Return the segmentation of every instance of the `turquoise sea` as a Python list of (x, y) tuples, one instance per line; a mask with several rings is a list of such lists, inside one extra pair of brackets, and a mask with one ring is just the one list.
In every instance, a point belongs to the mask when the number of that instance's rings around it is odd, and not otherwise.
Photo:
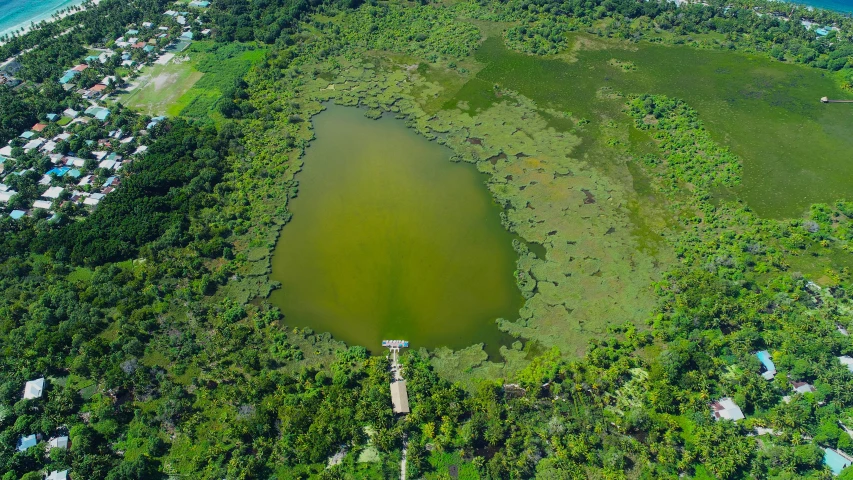
[(849, 13), (853, 13), (853, 0), (814, 0), (802, 1), (798, 0), (791, 3), (803, 4), (815, 7)]
[(29, 26), (31, 22), (37, 23), (43, 20), (49, 20), (52, 14), (57, 11), (70, 6), (81, 4), (83, 0), (0, 0), (0, 36), (10, 33), (19, 28)]

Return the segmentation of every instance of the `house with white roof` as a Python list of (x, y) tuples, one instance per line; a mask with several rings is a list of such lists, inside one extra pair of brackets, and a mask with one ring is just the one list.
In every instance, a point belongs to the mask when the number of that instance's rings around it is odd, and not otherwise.
[(4, 203), (8, 203), (11, 198), (15, 195), (17, 194), (17, 192), (13, 190), (9, 190), (1, 192), (0, 193), (0, 202)]
[(38, 208), (47, 210), (51, 209), (52, 206), (52, 202), (44, 200), (35, 200), (33, 204), (33, 208)]
[(43, 144), (44, 144), (45, 140), (38, 138), (40, 139), (35, 139), (30, 141), (22, 147), (25, 151), (29, 151), (38, 148)]
[(718, 401), (711, 404), (712, 413), (716, 421), (723, 419), (735, 421), (745, 418), (739, 406), (736, 405), (732, 399), (728, 397), (724, 397)]
[(84, 159), (77, 157), (68, 157), (66, 160), (66, 165), (72, 165), (76, 167), (83, 167), (85, 164), (85, 159)]
[(69, 445), (69, 436), (60, 436), (56, 437), (50, 439), (48, 443), (50, 448), (67, 449)]
[(849, 356), (845, 355), (838, 357), (838, 358), (841, 364), (847, 366), (848, 369), (852, 372), (853, 372), (853, 359)]
[(41, 397), (45, 386), (45, 380), (42, 376), (42, 378), (37, 379), (26, 382), (24, 392), (23, 399), (35, 399)]
[(59, 186), (55, 187), (51, 187), (44, 192), (41, 197), (53, 199), (59, 198), (63, 191), (63, 187), (57, 187)]
[(68, 470), (65, 470), (61, 471), (53, 471), (47, 476), (45, 480), (68, 480)]
[(813, 393), (817, 391), (814, 386), (808, 383), (804, 382), (792, 382), (792, 387), (794, 392), (803, 394), (806, 393)]
[(8, 145), (1, 148), (0, 149), (0, 156), (7, 157), (7, 158), (11, 157), (12, 153), (12, 147)]

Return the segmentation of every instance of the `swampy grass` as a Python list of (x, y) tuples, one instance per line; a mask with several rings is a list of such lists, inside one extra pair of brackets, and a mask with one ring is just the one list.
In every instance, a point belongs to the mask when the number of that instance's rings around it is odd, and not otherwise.
[[(643, 42), (636, 44), (603, 40), (584, 34), (573, 34), (571, 50), (560, 57), (546, 58), (527, 55), (508, 50), (499, 36), (491, 35), (476, 53), (476, 58), (485, 65), (474, 78), (461, 87), (454, 98), (445, 103), (444, 108), (463, 107), (470, 111), (484, 110), (499, 100), (495, 87), (517, 91), (537, 102), (539, 106), (570, 112), (577, 119), (586, 118), (595, 123), (603, 109), (612, 110), (597, 94), (603, 86), (624, 93), (659, 93), (681, 98), (697, 110), (716, 141), (729, 147), (744, 160), (743, 183), (732, 193), (744, 200), (761, 215), (769, 217), (799, 216), (810, 203), (832, 201), (853, 195), (853, 164), (850, 160), (853, 149), (853, 135), (849, 134), (853, 118), (853, 107), (845, 104), (820, 104), (819, 97), (849, 98), (850, 94), (841, 90), (834, 78), (819, 70), (774, 61), (758, 56), (680, 46), (666, 46)], [(635, 67), (627, 71), (619, 66), (629, 63)]]

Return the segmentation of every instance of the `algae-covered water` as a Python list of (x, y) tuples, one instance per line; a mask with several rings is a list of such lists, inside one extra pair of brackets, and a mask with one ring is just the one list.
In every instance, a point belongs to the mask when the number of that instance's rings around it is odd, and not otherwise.
[[(492, 90), (495, 84), (520, 92), (543, 106), (571, 112), (578, 118), (585, 117), (596, 123), (601, 103), (595, 94), (602, 87), (608, 86), (623, 93), (656, 93), (681, 98), (697, 110), (714, 138), (731, 149), (743, 159), (743, 180), (735, 193), (761, 215), (771, 217), (798, 216), (812, 203), (853, 197), (853, 104), (820, 104), (820, 97), (851, 98), (826, 71), (773, 61), (759, 56), (679, 46), (665, 46), (642, 42), (635, 44), (603, 41), (583, 34), (575, 34), (570, 38), (580, 48), (572, 54), (575, 59), (535, 57), (508, 50), (499, 36), (489, 37), (475, 55), (486, 66), (446, 105), (453, 108), (462, 99), (473, 109), (486, 107), (497, 100)], [(611, 61), (633, 62), (636, 70), (624, 71)]]
[(499, 209), (483, 184), (483, 177), (470, 165), (450, 162), (451, 150), (422, 138), (394, 118), (368, 120), (360, 109), (333, 106), (313, 119), (317, 138), (305, 154), (303, 170), (297, 175), (300, 184), (299, 195), (289, 206), (294, 218), (282, 231), (272, 259), (272, 278), (283, 285), (271, 295), (271, 301), (282, 309), (287, 324), (327, 331), (343, 341), (378, 349), (382, 339), (407, 339), (416, 347), (461, 347), (482, 342), (494, 347), (502, 337), (494, 322), (499, 317), (515, 319), (523, 302), (513, 277), (516, 255), (512, 247), (512, 237), (500, 224)]

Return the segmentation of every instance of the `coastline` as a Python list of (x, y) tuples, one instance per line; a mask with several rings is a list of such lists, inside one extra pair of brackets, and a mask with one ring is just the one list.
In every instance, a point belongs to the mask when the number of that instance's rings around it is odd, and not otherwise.
[[(32, 30), (32, 24), (38, 24), (44, 21), (49, 23), (65, 17), (78, 11), (65, 11), (60, 13), (58, 17), (53, 17), (58, 11), (72, 7), (80, 7), (86, 9), (82, 5), (85, 0), (68, 0), (70, 1), (60, 3), (49, 9), (39, 12), (33, 12), (24, 16), (16, 23), (0, 30), (0, 37), (17, 31), (22, 28), (24, 30), (18, 35), (22, 35)], [(1, 45), (6, 42), (0, 42)]]

